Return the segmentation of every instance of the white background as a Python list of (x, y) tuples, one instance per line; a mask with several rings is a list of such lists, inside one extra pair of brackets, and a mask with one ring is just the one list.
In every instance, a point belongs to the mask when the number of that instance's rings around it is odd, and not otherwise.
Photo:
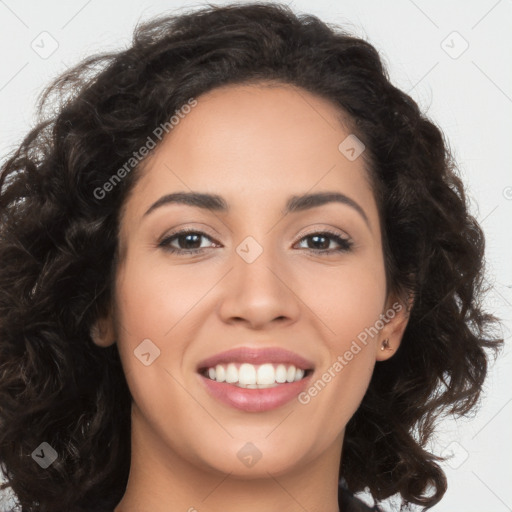
[[(512, 320), (512, 171), (512, 4), (511, 0), (452, 1), (398, 0), (392, 3), (375, 0), (296, 0), (289, 3), (296, 12), (315, 14), (325, 21), (339, 24), (355, 34), (366, 38), (381, 52), (394, 84), (410, 94), (445, 133), (463, 174), (475, 215), (485, 231), (488, 278), (496, 287), (487, 300), (488, 308), (503, 319), (506, 347), (501, 359), (492, 367), (481, 406), (476, 417), (462, 421), (445, 420), (432, 448), (438, 453), (454, 452), (452, 461), (444, 465), (449, 483), (448, 491), (441, 503), (432, 509), (436, 512), (512, 512), (512, 446), (510, 428), (512, 421), (512, 380), (510, 342)], [(0, 0), (0, 158), (1, 162), (35, 122), (34, 113), (38, 95), (50, 80), (85, 57), (94, 53), (129, 47), (134, 24), (159, 13), (204, 5), (198, 2), (143, 0), (71, 0), (64, 2), (53, 0)], [(32, 47), (52, 49), (47, 31), (59, 46), (51, 56), (43, 59)], [(387, 510), (399, 510), (394, 502), (388, 502)]]

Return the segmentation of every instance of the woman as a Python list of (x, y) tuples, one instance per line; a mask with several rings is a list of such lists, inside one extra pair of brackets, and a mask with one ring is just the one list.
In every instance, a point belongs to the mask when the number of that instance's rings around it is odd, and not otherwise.
[(477, 403), (487, 371), (488, 349), (496, 350), (502, 341), (489, 335), (497, 319), (481, 309), (484, 239), (481, 229), (469, 212), (463, 186), (439, 129), (421, 113), (413, 100), (390, 83), (376, 50), (367, 42), (277, 4), (247, 4), (205, 8), (179, 16), (163, 16), (138, 27), (130, 49), (90, 58), (52, 83), (40, 102), (41, 113), (54, 93), (62, 93), (59, 111), (41, 121), (1, 169), (0, 316), (1, 403), (0, 456), (9, 484), (25, 511), (302, 510), (343, 511), (370, 510), (352, 494), (368, 489), (376, 502), (398, 493), (404, 503), (430, 508), (442, 499), (447, 483), (436, 456), (425, 450), (441, 411), (464, 415)]

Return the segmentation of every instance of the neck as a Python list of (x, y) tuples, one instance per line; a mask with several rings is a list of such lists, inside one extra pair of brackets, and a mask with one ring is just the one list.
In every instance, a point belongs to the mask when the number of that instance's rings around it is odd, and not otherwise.
[(162, 440), (132, 407), (131, 459), (130, 472), (125, 494), (113, 512), (136, 512), (149, 509), (153, 512), (197, 512), (221, 510), (225, 512), (260, 512), (264, 510), (270, 512), (339, 512), (338, 499), (338, 473), (341, 454), (342, 436), (320, 456), (301, 467), (281, 474), (273, 474), (269, 471), (259, 478), (249, 478), (232, 473), (224, 473), (184, 458)]

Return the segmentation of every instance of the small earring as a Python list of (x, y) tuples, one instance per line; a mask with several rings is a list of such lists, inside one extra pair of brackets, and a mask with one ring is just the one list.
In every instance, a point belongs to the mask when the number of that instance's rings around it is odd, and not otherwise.
[(390, 344), (389, 343), (389, 339), (386, 339), (382, 341), (381, 347), (381, 351), (387, 350), (391, 350)]

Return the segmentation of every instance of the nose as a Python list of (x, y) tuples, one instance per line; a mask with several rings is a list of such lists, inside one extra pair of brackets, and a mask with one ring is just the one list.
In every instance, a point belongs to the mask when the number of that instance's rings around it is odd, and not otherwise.
[(245, 323), (252, 329), (264, 329), (270, 324), (290, 325), (296, 322), (299, 316), (301, 302), (296, 293), (297, 283), (291, 273), (291, 269), (279, 261), (275, 254), (268, 248), (262, 247), (263, 251), (253, 262), (242, 253), (234, 252), (233, 257), (233, 268), (225, 278), (221, 303), (218, 311), (224, 323)]

